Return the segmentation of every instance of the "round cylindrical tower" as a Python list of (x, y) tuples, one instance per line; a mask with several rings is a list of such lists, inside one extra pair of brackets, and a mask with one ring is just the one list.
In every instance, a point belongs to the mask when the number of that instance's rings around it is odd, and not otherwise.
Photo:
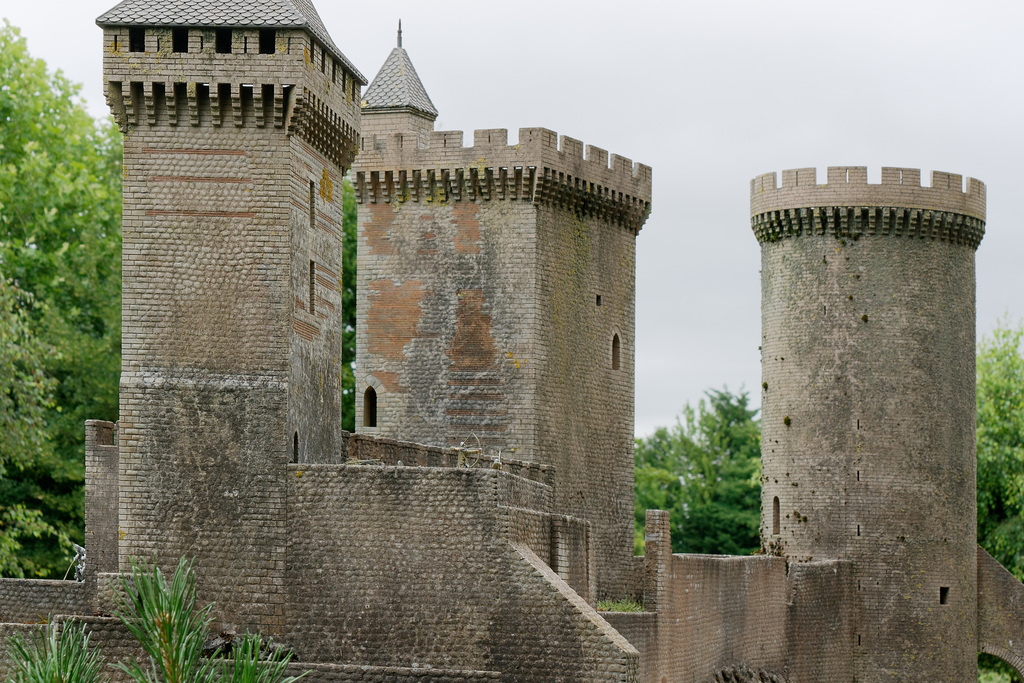
[(918, 170), (883, 168), (881, 184), (868, 184), (864, 167), (828, 168), (828, 184), (816, 184), (815, 168), (784, 171), (780, 187), (773, 172), (751, 181), (751, 221), (762, 252), (762, 538), (765, 548), (798, 562), (832, 558), (852, 561), (858, 600), (853, 647), (857, 681), (906, 680), (976, 681), (975, 322), (975, 251), (984, 233), (986, 196), (984, 183), (952, 174), (933, 172), (931, 187), (922, 187)]

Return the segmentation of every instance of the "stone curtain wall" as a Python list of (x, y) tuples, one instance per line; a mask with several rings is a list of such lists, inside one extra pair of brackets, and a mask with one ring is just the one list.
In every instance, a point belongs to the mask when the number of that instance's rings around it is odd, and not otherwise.
[(979, 546), (977, 550), (978, 584), (978, 650), (998, 657), (1012, 666), (1019, 675), (1024, 675), (1024, 585)]
[[(498, 506), (499, 471), (476, 469), (450, 469), (361, 466), (291, 466), (289, 470), (290, 510), (287, 640), (302, 649), (305, 659), (391, 667), (426, 666), (441, 668), (501, 671), (506, 680), (628, 680), (635, 672), (637, 654), (560, 578), (530, 550), (516, 550), (510, 542), (513, 524), (509, 509)], [(574, 558), (583, 551), (565, 551)]]
[(48, 622), (51, 617), (62, 614), (81, 614), (87, 611), (85, 584), (77, 581), (43, 580), (0, 578), (0, 623), (20, 623), (35, 624)]

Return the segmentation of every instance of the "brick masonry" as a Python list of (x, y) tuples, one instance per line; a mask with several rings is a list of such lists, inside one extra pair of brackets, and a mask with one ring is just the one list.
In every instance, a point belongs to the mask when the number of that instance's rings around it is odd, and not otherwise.
[(361, 152), (354, 166), (360, 226), (357, 343), (359, 393), (372, 389), (376, 402), (375, 425), (357, 400), (357, 426), (362, 431), (440, 445), (479, 448), (493, 456), (500, 452), (556, 466), (556, 507), (559, 512), (592, 521), (598, 553), (598, 594), (621, 597), (631, 592), (629, 540), (632, 534), (632, 459), (635, 238), (650, 208), (651, 169), (589, 146), (584, 158), (582, 142), (542, 129), (521, 129), (518, 145), (508, 146), (506, 130), (476, 130), (474, 147), (462, 147), (462, 132), (437, 132), (423, 115), (365, 111)]
[(830, 168), (828, 185), (812, 185), (803, 171), (785, 172), (779, 189), (772, 174), (751, 182), (751, 221), (762, 248), (762, 463), (762, 538), (764, 545), (796, 562), (839, 559), (852, 563), (851, 583), (857, 615), (853, 644), (856, 678), (865, 681), (887, 680), (894, 670), (908, 679), (966, 681), (975, 676), (977, 645), (975, 466), (975, 376), (974, 251), (984, 231), (985, 187), (971, 178), (964, 193), (960, 176), (934, 173), (931, 187), (920, 188), (918, 171), (884, 168), (881, 185), (868, 185), (864, 168)]
[[(144, 52), (131, 52), (127, 26), (103, 26), (108, 101), (125, 137), (123, 368), (120, 423), (86, 424), (88, 570), (85, 583), (0, 579), (0, 637), (84, 620), (97, 647), (116, 660), (137, 652), (110, 610), (116, 575), (134, 554), (172, 564), (182, 555), (196, 558), (202, 599), (217, 600), (215, 628), (258, 629), (291, 645), (317, 681), (670, 681), (973, 680), (976, 651), (989, 652), (1024, 670), (1024, 587), (974, 543), (974, 252), (984, 233), (986, 186), (952, 174), (934, 174), (928, 188), (914, 169), (883, 169), (881, 185), (869, 185), (863, 167), (833, 167), (821, 186), (808, 168), (760, 176), (750, 183), (751, 223), (763, 254), (763, 556), (672, 555), (668, 514), (648, 510), (645, 557), (631, 558), (635, 238), (650, 209), (651, 169), (543, 129), (522, 129), (513, 147), (502, 130), (475, 131), (473, 147), (463, 147), (461, 132), (433, 132), (433, 117), (411, 111), (359, 112), (361, 78), (302, 29), (276, 30), (273, 54), (259, 54), (257, 29), (232, 28), (230, 54), (215, 51), (215, 28), (190, 27), (187, 52), (172, 51), (172, 28), (144, 28)], [(375, 417), (357, 400), (360, 435), (340, 431), (340, 182), (359, 148), (354, 178), (359, 205), (359, 390), (376, 392)], [(599, 614), (593, 604), (602, 596), (639, 598), (643, 613)]]

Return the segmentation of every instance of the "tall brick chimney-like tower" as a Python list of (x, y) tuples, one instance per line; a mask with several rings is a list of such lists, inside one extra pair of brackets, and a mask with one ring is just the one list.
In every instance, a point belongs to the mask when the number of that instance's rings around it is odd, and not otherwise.
[(855, 681), (975, 681), (978, 648), (975, 462), (975, 251), (985, 231), (986, 189), (980, 181), (950, 174), (933, 172), (931, 186), (922, 188), (918, 170), (884, 168), (880, 185), (869, 184), (863, 167), (828, 168), (828, 184), (816, 185), (815, 169), (784, 171), (780, 188), (773, 172), (751, 181), (751, 221), (762, 251), (763, 476), (761, 537), (765, 547), (796, 562), (840, 558), (853, 562), (853, 594), (858, 597), (854, 642)]
[(584, 152), (583, 143), (542, 128), (520, 129), (518, 144), (508, 145), (507, 130), (476, 130), (472, 147), (463, 147), (463, 132), (434, 132), (436, 112), (404, 48), (398, 44), (365, 94), (361, 151), (354, 167), (359, 219), (356, 430), (434, 445), (467, 447), (555, 466), (555, 511), (591, 521), (600, 595), (622, 596), (628, 590), (633, 538), (633, 458), (635, 239), (651, 208), (651, 168), (591, 146)]
[(216, 599), (220, 618), (229, 625), (278, 634), (282, 619), (285, 536), (285, 472), (288, 461), (325, 460), (340, 452), (341, 275), (341, 179), (355, 155), (362, 76), (333, 43), (311, 4), (305, 0), (245, 0), (234, 3), (188, 0), (126, 0), (96, 20), (104, 30), (104, 73), (108, 103), (124, 135), (123, 354), (120, 394), (119, 557), (123, 569), (129, 556), (154, 557), (169, 565), (181, 557), (195, 557), (202, 595)]

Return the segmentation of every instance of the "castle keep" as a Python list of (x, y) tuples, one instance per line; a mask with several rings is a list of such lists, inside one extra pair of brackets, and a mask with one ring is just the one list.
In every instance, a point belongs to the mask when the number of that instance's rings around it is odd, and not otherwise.
[[(668, 513), (648, 510), (643, 557), (632, 557), (635, 245), (651, 206), (652, 169), (542, 128), (475, 131), (469, 147), (460, 132), (434, 131), (435, 108), (400, 40), (371, 85), (337, 48), (309, 0), (125, 0), (101, 17), (108, 103), (125, 137), (123, 335), (120, 423), (86, 423), (86, 581), (0, 580), (0, 637), (79, 620), (110, 659), (138, 656), (126, 631), (112, 616), (111, 583), (135, 555), (172, 567), (181, 556), (194, 557), (201, 600), (216, 600), (216, 629), (259, 630), (294, 648), (293, 673), (308, 670), (313, 681), (615, 681), (648, 683), (731, 681), (974, 681), (978, 651), (995, 654), (1024, 674), (1024, 586), (977, 546), (975, 536), (974, 253), (984, 233), (986, 188), (977, 180), (936, 172), (926, 186), (915, 169), (883, 169), (881, 184), (869, 184), (864, 167), (832, 167), (821, 184), (811, 168), (759, 176), (750, 183), (750, 221), (762, 251), (762, 555), (747, 557), (672, 554)], [(358, 200), (357, 434), (341, 431), (341, 184), (350, 172)], [(638, 600), (643, 612), (597, 612), (598, 597)], [(0, 650), (0, 677), (11, 665)]]
[(517, 144), (509, 145), (506, 130), (476, 130), (473, 147), (463, 147), (463, 132), (434, 132), (432, 123), (437, 113), (402, 45), (395, 48), (366, 93), (359, 155), (353, 169), (359, 215), (357, 385), (361, 398), (355, 411), (359, 431), (438, 445), (460, 446), (554, 466), (555, 510), (590, 521), (596, 550), (599, 595), (618, 596), (627, 591), (633, 532), (633, 358), (635, 239), (650, 208), (651, 169), (593, 147), (545, 129), (520, 129)]

